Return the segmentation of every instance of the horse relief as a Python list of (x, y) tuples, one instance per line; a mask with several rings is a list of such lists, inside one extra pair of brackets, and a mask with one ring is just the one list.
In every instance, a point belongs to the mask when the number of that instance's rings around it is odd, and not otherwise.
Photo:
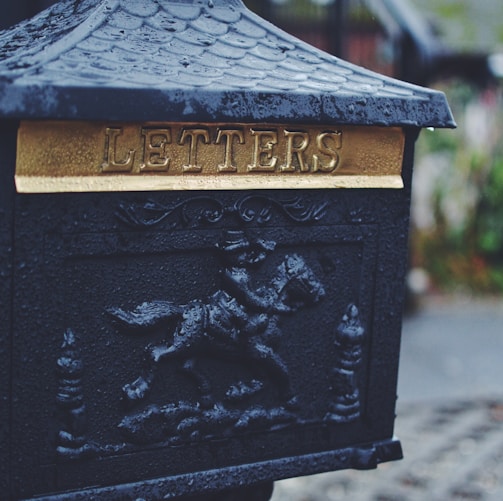
[[(136, 407), (146, 399), (154, 383), (159, 365), (177, 360), (198, 387), (197, 402), (159, 405), (153, 404), (135, 414), (126, 416), (120, 426), (126, 433), (138, 435), (138, 430), (151, 421), (176, 420), (169, 426), (177, 430), (171, 437), (183, 435), (182, 431), (188, 429), (199, 434), (202, 422), (217, 423), (227, 422), (226, 427), (245, 428), (256, 421), (271, 424), (293, 418), (297, 398), (292, 388), (287, 365), (277, 351), (282, 337), (281, 319), (320, 301), (325, 294), (323, 286), (305, 260), (298, 254), (285, 255), (266, 284), (255, 287), (251, 275), (252, 270), (260, 265), (275, 248), (274, 242), (259, 239), (251, 242), (242, 231), (225, 231), (223, 240), (216, 246), (223, 258), (222, 287), (206, 299), (194, 299), (183, 305), (163, 300), (143, 303), (129, 312), (115, 306), (107, 311), (120, 333), (147, 336), (154, 331), (163, 331), (163, 341), (145, 346), (142, 374), (122, 388), (123, 398), (129, 407)], [(213, 395), (212, 380), (198, 370), (198, 363), (204, 356), (222, 360), (238, 360), (249, 367), (254, 376), (250, 381), (241, 381), (229, 385), (224, 402)], [(271, 410), (254, 406), (244, 410), (233, 409), (231, 403), (244, 402), (271, 384), (275, 386), (279, 396), (280, 405)]]

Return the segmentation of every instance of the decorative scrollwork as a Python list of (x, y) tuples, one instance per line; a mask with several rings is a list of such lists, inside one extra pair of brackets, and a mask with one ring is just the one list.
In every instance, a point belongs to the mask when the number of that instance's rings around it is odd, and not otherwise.
[(275, 209), (294, 222), (301, 223), (319, 221), (326, 215), (327, 202), (306, 204), (300, 197), (286, 200), (277, 200), (271, 197), (263, 195), (247, 195), (237, 200), (234, 204), (226, 205), (216, 198), (205, 196), (194, 197), (184, 201), (170, 205), (166, 205), (150, 200), (142, 204), (121, 204), (116, 214), (121, 221), (129, 226), (136, 228), (147, 228), (156, 226), (173, 218), (168, 224), (171, 229), (179, 227), (187, 227), (191, 228), (214, 224), (222, 220), (226, 214), (236, 216), (241, 222), (248, 223), (255, 222), (261, 224), (265, 224), (271, 220)]
[(293, 221), (300, 223), (317, 221), (323, 218), (326, 213), (327, 203), (323, 202), (318, 204), (307, 204), (299, 197), (287, 200), (277, 200), (271, 197), (259, 195), (251, 195), (242, 198), (235, 203), (232, 212), (236, 212), (243, 222), (250, 222), (255, 221), (259, 223), (267, 223), (272, 217), (273, 208), (277, 208), (285, 215)]
[(172, 221), (168, 224), (172, 229), (178, 226), (191, 227), (196, 227), (206, 224), (211, 224), (216, 223), (222, 219), (225, 211), (224, 205), (218, 200), (214, 198), (205, 196), (192, 198), (176, 204), (166, 205), (150, 200), (143, 204), (121, 204), (116, 214), (121, 221), (129, 226), (137, 228), (146, 228), (158, 225), (165, 221), (171, 216), (178, 216), (178, 220)]

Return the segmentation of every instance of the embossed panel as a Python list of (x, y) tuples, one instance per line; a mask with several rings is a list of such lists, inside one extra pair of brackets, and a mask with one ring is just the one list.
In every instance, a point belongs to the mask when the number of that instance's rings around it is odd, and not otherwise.
[[(232, 485), (230, 473), (261, 480), (303, 472), (346, 467), (368, 468), (400, 455), (399, 446), (389, 442), (390, 410), (389, 381), (380, 381), (372, 359), (374, 347), (382, 351), (383, 331), (374, 319), (383, 313), (377, 285), (382, 267), (394, 263), (395, 250), (385, 257), (382, 236), (390, 230), (373, 213), (378, 208), (387, 216), (400, 215), (386, 197), (373, 196), (373, 208), (363, 209), (344, 193), (336, 201), (321, 192), (315, 197), (306, 192), (239, 192), (215, 195), (209, 192), (181, 195), (87, 195), (33, 196), (24, 198), (18, 214), (24, 237), (19, 241), (14, 359), (14, 393), (22, 396), (13, 405), (14, 493), (18, 497), (111, 485), (130, 486), (160, 477), (165, 492), (198, 492), (206, 479), (218, 470), (223, 485)], [(377, 406), (371, 393), (376, 384), (385, 389)], [(385, 353), (396, 346), (396, 328), (388, 324), (392, 332)], [(121, 490), (114, 487), (111, 499), (119, 499)], [(390, 197), (398, 197), (399, 191), (389, 190)]]

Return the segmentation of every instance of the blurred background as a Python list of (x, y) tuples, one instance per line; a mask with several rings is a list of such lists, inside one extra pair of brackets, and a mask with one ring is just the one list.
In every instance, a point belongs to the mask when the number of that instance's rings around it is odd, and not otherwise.
[[(403, 444), (405, 460), (382, 465), (374, 472), (344, 471), (277, 482), (273, 501), (330, 501), (481, 500), (503, 500), (503, 98), (503, 2), (499, 0), (247, 0), (243, 1), (253, 11), (292, 34), (328, 52), (369, 69), (410, 82), (445, 91), (459, 128), (455, 130), (422, 131), (417, 144), (413, 185), (407, 306), (404, 318), (398, 392), (396, 432)], [(52, 4), (56, 0), (17, 0), (1, 7), (0, 29), (6, 28)]]
[(446, 93), (458, 125), (458, 130), (423, 131), (418, 142), (414, 179), (409, 286), (413, 294), (427, 291), (478, 294), (501, 294), (503, 290), (503, 161), (501, 81), (503, 74), (503, 1), (494, 0), (246, 0), (249, 7), (287, 31), (324, 50), (367, 68), (410, 82), (440, 89)]

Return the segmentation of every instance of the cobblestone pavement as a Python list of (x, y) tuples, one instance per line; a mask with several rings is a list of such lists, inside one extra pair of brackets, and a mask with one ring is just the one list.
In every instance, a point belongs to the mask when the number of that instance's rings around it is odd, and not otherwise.
[(276, 483), (272, 501), (466, 501), (503, 501), (503, 331), (503, 299), (481, 302), (466, 298), (453, 301), (445, 298), (433, 298), (404, 323), (398, 390), (399, 395), (395, 433), (401, 442), (404, 453), (404, 460), (382, 464), (375, 470), (367, 471), (347, 470), (286, 480)]
[(431, 501), (474, 500), (503, 501), (503, 398), (478, 401), (456, 402), (443, 405), (406, 404), (399, 407), (395, 430), (402, 443), (405, 458), (400, 461), (382, 464), (376, 470), (364, 471), (347, 470), (285, 480), (276, 483), (272, 501)]

